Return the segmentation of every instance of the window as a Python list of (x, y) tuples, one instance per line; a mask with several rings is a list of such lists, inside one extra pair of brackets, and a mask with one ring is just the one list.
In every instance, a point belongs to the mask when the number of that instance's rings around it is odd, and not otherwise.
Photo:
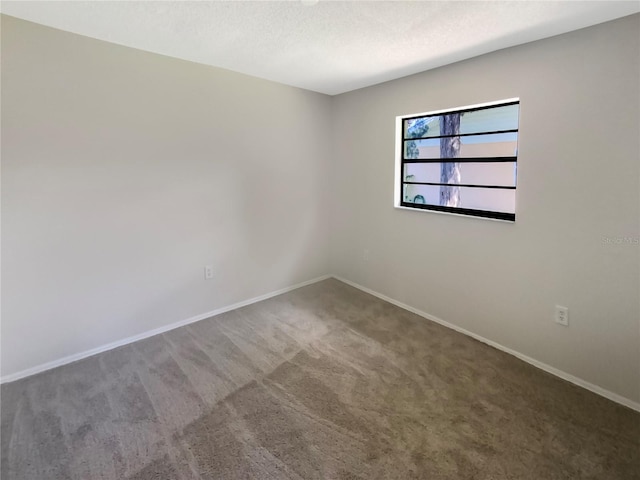
[(514, 221), (517, 166), (517, 149), (519, 114), (519, 99), (512, 99), (493, 103), (399, 117), (397, 121), (398, 154), (395, 206)]

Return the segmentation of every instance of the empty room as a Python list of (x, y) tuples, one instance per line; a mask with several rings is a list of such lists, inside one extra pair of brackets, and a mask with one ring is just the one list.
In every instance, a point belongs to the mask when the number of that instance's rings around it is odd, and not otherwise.
[(640, 1), (356, 1), (296, 0), (288, 1), (1, 1), (1, 166), (0, 477), (4, 480), (418, 479), (433, 480), (640, 480)]

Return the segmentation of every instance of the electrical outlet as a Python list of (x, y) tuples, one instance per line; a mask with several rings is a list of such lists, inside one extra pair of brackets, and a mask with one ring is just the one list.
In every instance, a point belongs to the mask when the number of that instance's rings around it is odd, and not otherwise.
[(204, 267), (205, 273), (205, 279), (209, 280), (214, 278), (214, 273), (213, 266), (209, 265), (208, 265)]
[(567, 307), (555, 305), (555, 322), (561, 325), (568, 327), (569, 325), (569, 311)]
[(369, 261), (370, 257), (370, 250), (368, 249), (364, 249), (363, 252), (362, 257), (365, 262)]

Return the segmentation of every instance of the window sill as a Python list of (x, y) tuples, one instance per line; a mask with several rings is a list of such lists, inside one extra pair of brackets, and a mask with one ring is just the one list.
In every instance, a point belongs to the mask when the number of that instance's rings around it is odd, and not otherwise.
[(407, 207), (398, 205), (394, 205), (394, 208), (402, 210), (424, 213), (428, 213), (435, 214), (469, 218), (483, 220), (487, 220), (497, 222), (511, 224), (515, 224), (515, 220), (509, 220), (478, 216), (474, 215), (470, 215), (459, 213), (446, 212), (434, 210)]

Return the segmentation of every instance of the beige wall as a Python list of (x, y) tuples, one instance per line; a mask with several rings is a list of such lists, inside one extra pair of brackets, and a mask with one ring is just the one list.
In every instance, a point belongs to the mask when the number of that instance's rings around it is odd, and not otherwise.
[[(8, 375), (329, 273), (326, 222), (330, 97), (214, 68), (122, 47), (2, 16), (2, 375)], [(203, 266), (213, 264), (216, 278), (205, 282)]]
[[(341, 276), (627, 398), (640, 401), (640, 246), (605, 242), (607, 238), (632, 237), (638, 240), (640, 216), (640, 156), (638, 139), (640, 99), (639, 15), (494, 53), (424, 73), (334, 97), (333, 114), (335, 193), (332, 218), (332, 272)], [(514, 97), (520, 97), (520, 120), (516, 220), (515, 224), (393, 208), (395, 116), (474, 104)], [(570, 328), (553, 323), (553, 308), (557, 304), (570, 307)]]

